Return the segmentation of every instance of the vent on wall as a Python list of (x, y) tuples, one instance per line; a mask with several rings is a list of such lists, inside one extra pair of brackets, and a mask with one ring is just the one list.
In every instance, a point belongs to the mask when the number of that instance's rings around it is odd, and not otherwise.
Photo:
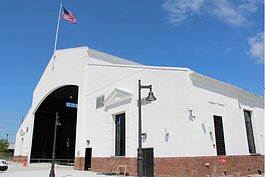
[(103, 107), (104, 107), (104, 94), (103, 96), (97, 97), (96, 100), (96, 109)]

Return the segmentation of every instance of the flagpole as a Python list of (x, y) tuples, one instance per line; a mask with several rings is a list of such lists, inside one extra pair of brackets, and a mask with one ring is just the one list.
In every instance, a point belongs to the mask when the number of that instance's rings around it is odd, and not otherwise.
[(54, 48), (54, 58), (53, 65), (52, 69), (54, 70), (55, 60), (55, 56), (56, 58), (55, 53), (57, 46), (57, 42), (59, 29), (61, 16), (62, 2), (61, 0), (60, 4), (60, 7), (58, 17), (57, 26), (55, 39)]

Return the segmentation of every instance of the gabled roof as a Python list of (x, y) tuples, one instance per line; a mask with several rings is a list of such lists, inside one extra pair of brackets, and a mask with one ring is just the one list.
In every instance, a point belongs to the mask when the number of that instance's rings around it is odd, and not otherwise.
[(126, 65), (142, 65), (142, 64), (132, 61), (115, 56), (114, 56), (110, 54), (93, 49), (90, 48), (86, 46), (82, 46), (82, 47), (69, 48), (56, 50), (56, 52), (63, 52), (65, 51), (72, 52), (80, 50), (78, 51), (86, 51), (86, 55), (92, 58), (109, 63), (109, 64)]
[(229, 84), (203, 75), (195, 72), (188, 68), (178, 67), (167, 67), (149, 66), (143, 65), (139, 63), (138, 63), (118, 57), (92, 49), (89, 48), (85, 46), (83, 47), (72, 48), (66, 49), (61, 49), (64, 50), (78, 50), (83, 49), (87, 50), (87, 53), (89, 57), (102, 61), (109, 63), (110, 64), (87, 64), (90, 65), (103, 66), (122, 67), (133, 68), (150, 69), (159, 70), (178, 71), (182, 71), (189, 72), (190, 77), (195, 77), (207, 80), (210, 82), (217, 83), (224, 86), (228, 88), (231, 88), (239, 91), (248, 95), (251, 95), (259, 99), (264, 99), (264, 97), (259, 95), (254, 94), (243, 89), (234, 86)]

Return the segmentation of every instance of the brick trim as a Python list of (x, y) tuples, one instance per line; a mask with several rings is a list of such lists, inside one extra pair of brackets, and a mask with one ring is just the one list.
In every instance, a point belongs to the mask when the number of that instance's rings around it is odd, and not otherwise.
[(24, 156), (18, 155), (20, 156), (14, 156), (13, 159), (14, 162), (22, 162), (26, 159), (27, 161), (28, 157), (29, 156)]

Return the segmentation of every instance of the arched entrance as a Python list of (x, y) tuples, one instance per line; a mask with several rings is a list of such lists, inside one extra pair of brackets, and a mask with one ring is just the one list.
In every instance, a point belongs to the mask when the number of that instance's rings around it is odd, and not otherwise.
[(35, 113), (35, 118), (34, 123), (32, 143), (31, 154), (30, 158), (31, 162), (49, 162), (52, 157), (52, 153), (54, 134), (54, 128), (56, 116), (56, 112), (58, 112), (59, 117), (61, 125), (57, 127), (56, 155), (56, 159), (63, 163), (73, 163), (75, 154), (75, 148), (76, 126), (77, 114), (78, 92), (78, 86), (68, 85), (57, 89), (50, 94), (41, 104)]

